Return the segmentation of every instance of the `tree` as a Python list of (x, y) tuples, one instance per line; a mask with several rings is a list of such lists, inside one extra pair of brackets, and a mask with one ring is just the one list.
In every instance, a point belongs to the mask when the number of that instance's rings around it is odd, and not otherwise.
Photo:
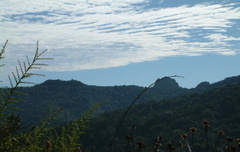
[[(9, 76), (10, 88), (0, 90), (0, 99), (1, 103), (0, 108), (0, 151), (24, 152), (29, 151), (27, 152), (48, 151), (46, 152), (55, 151), (61, 151), (65, 152), (76, 151), (81, 151), (79, 139), (84, 132), (91, 117), (93, 113), (99, 105), (98, 104), (77, 119), (71, 122), (68, 122), (66, 125), (58, 126), (58, 121), (61, 116), (62, 108), (51, 108), (44, 119), (37, 125), (35, 125), (25, 128), (21, 125), (21, 118), (15, 115), (15, 111), (20, 109), (15, 109), (12, 105), (17, 102), (21, 102), (21, 99), (14, 96), (17, 94), (23, 94), (17, 90), (24, 84), (35, 84), (24, 80), (30, 77), (35, 76), (44, 76), (37, 73), (32, 73), (32, 70), (37, 69), (41, 69), (42, 66), (48, 66), (40, 61), (47, 60), (53, 60), (50, 58), (44, 58), (41, 56), (48, 51), (46, 50), (39, 52), (38, 46), (38, 42), (36, 51), (32, 61), (27, 57), (26, 61), (18, 61), (18, 66), (16, 66), (16, 71)], [(0, 59), (4, 59), (3, 55), (5, 51), (8, 41), (6, 41), (0, 53)], [(4, 66), (3, 63), (0, 67)]]

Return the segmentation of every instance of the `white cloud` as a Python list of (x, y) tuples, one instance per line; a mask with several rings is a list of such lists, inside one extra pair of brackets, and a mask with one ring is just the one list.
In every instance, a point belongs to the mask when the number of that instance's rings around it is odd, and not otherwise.
[(219, 33), (215, 33), (217, 34), (212, 34), (205, 37), (208, 38), (213, 41), (215, 42), (219, 42), (234, 41), (240, 41), (240, 37), (236, 38), (237, 37), (223, 35)]
[[(1, 32), (0, 43), (3, 44), (7, 38), (10, 42), (6, 54), (7, 59), (12, 60), (16, 59), (16, 54), (19, 59), (24, 59), (26, 55), (30, 55), (34, 53), (35, 43), (39, 40), (41, 49), (49, 49), (48, 56), (53, 57), (55, 60), (48, 69), (54, 71), (69, 71), (87, 69), (91, 69), (115, 67), (125, 65), (132, 63), (156, 60), (163, 57), (182, 55), (188, 56), (201, 55), (207, 53), (216, 53), (224, 55), (233, 55), (238, 52), (232, 48), (240, 42), (240, 37), (231, 35), (239, 32), (239, 27), (237, 30), (237, 23), (239, 23), (240, 13), (240, 8), (235, 4), (228, 5), (220, 4), (208, 4), (206, 3), (193, 6), (189, 6), (185, 5), (177, 7), (142, 10), (136, 3), (147, 3), (142, 0), (97, 0), (93, 1), (65, 0), (58, 0), (54, 1), (44, 0), (30, 0), (26, 1), (14, 0), (2, 0), (0, 7), (0, 34)], [(234, 33), (230, 32), (234, 29)]]

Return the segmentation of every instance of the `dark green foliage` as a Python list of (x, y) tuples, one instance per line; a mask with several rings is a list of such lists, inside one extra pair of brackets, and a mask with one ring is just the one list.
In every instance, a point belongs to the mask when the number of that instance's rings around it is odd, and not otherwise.
[[(77, 114), (82, 113), (99, 102), (108, 101), (99, 108), (98, 112), (101, 113), (105, 111), (109, 111), (129, 106), (131, 101), (144, 89), (143, 87), (133, 86), (120, 86), (106, 87), (90, 86), (86, 85), (81, 82), (73, 80), (69, 81), (53, 80), (49, 80), (39, 85), (36, 85), (32, 87), (28, 88), (21, 88), (19, 91), (26, 93), (29, 96), (19, 96), (27, 102), (16, 103), (15, 107), (23, 108), (24, 106), (25, 111), (19, 111), (19, 113), (22, 117), (32, 121), (39, 120), (48, 109), (49, 106), (64, 107), (64, 121), (74, 120), (79, 115)], [(189, 91), (186, 89), (178, 88), (174, 88), (164, 89), (157, 87), (151, 87), (149, 91), (144, 94), (138, 102), (146, 102), (150, 100), (159, 99), (170, 98), (170, 97), (188, 93)]]
[[(109, 101), (101, 105), (97, 113), (102, 113), (106, 111), (116, 110), (117, 109), (127, 107), (131, 104), (131, 102), (141, 91), (145, 89), (144, 87), (134, 86), (112, 86), (106, 87), (94, 86), (90, 86), (78, 81), (74, 80), (67, 81), (55, 80), (48, 80), (41, 84), (26, 88), (22, 88), (18, 91), (28, 94), (28, 96), (16, 96), (20, 98), (27, 102), (18, 102), (14, 106), (25, 110), (17, 112), (23, 119), (23, 121), (27, 120), (33, 122), (40, 120), (47, 111), (49, 106), (63, 107), (65, 109), (63, 113), (64, 113), (63, 121), (73, 120), (78, 117), (78, 113), (82, 113), (99, 102)], [(220, 85), (227, 85), (238, 82), (240, 81), (237, 81), (240, 76), (238, 77), (229, 78), (218, 83), (214, 83), (213, 85), (205, 85), (200, 87), (189, 89), (179, 87), (175, 80), (170, 78), (163, 81), (161, 81), (149, 89), (141, 97), (136, 103), (140, 103), (147, 102), (153, 100), (160, 100), (167, 99), (178, 96), (183, 95), (194, 93), (198, 93), (215, 87)], [(198, 97), (193, 100), (202, 100)]]
[[(187, 140), (193, 151), (204, 151), (204, 149), (213, 150), (217, 142), (217, 146), (214, 151), (220, 151), (219, 149), (225, 150), (225, 146), (227, 146), (225, 138), (229, 136), (234, 138), (234, 144), (237, 144), (236, 139), (240, 137), (240, 130), (239, 126), (240, 120), (240, 83), (231, 85), (215, 89), (204, 93), (187, 95), (167, 100), (147, 102), (136, 105), (132, 108), (120, 129), (119, 133), (116, 139), (114, 147), (117, 148), (122, 147), (126, 148), (127, 142), (124, 137), (127, 135), (131, 135), (132, 124), (136, 126), (134, 133), (134, 139), (139, 142), (140, 141), (145, 143), (146, 145), (145, 151), (150, 151), (153, 143), (153, 139), (157, 137), (162, 137), (161, 143), (162, 143), (161, 149), (167, 148), (167, 142), (171, 142), (175, 147), (180, 140), (186, 145), (186, 141), (182, 141), (181, 136), (184, 132), (188, 135)], [(91, 147), (89, 148), (98, 149), (98, 152), (104, 152), (108, 147), (116, 127), (125, 110), (126, 109), (110, 112), (106, 112), (94, 120), (85, 137), (84, 138), (84, 145), (91, 145)], [(189, 130), (192, 126), (198, 129), (193, 138)], [(209, 123), (207, 128), (201, 123), (203, 119), (207, 119)], [(219, 139), (219, 130), (223, 130), (225, 134)], [(189, 148), (185, 147), (185, 151)]]
[(20, 128), (20, 125), (21, 121), (19, 117), (17, 117), (12, 114), (11, 114), (4, 120), (6, 121), (2, 121), (0, 127), (1, 125), (0, 130), (0, 142), (2, 142), (2, 140), (10, 135), (10, 136), (14, 136), (16, 134), (17, 130), (21, 129)]
[[(32, 73), (31, 71), (35, 69), (41, 69), (42, 66), (47, 66), (47, 64), (39, 63), (37, 62), (44, 60), (52, 60), (49, 58), (42, 58), (42, 55), (48, 50), (45, 50), (39, 53), (38, 46), (38, 42), (35, 54), (32, 61), (31, 62), (27, 56), (27, 62), (23, 61), (22, 64), (19, 60), (18, 62), (18, 66), (16, 66), (16, 70), (14, 73), (13, 71), (10, 77), (10, 75), (8, 76), (10, 84), (11, 87), (9, 89), (1, 90), (0, 91), (0, 99), (1, 103), (0, 110), (0, 120), (4, 120), (4, 117), (7, 117), (8, 114), (5, 111), (12, 108), (8, 105), (12, 105), (12, 104), (17, 102), (22, 99), (14, 95), (21, 94), (25, 94), (17, 90), (21, 85), (26, 84), (35, 84), (24, 80), (32, 76), (43, 76), (43, 75), (36, 73)], [(7, 40), (1, 52), (1, 57), (5, 50), (7, 44)]]
[[(32, 76), (43, 76), (40, 74), (30, 72), (34, 69), (40, 69), (41, 66), (46, 66), (46, 64), (38, 63), (36, 62), (43, 60), (51, 60), (48, 58), (42, 58), (42, 56), (47, 50), (40, 53), (38, 51), (38, 43), (35, 55), (31, 63), (27, 56), (27, 62), (18, 62), (19, 64), (16, 68), (16, 72), (12, 72), (12, 76), (9, 76), (9, 80), (11, 87), (0, 90), (0, 102), (1, 100), (0, 109), (0, 152), (41, 152), (60, 151), (64, 152), (81, 151), (79, 140), (82, 134), (84, 134), (87, 127), (90, 119), (93, 113), (100, 106), (96, 103), (95, 107), (81, 115), (79, 114), (78, 118), (71, 122), (68, 122), (67, 125), (59, 125), (60, 120), (62, 117), (61, 113), (63, 110), (63, 108), (51, 108), (49, 112), (47, 113), (45, 118), (38, 123), (31, 124), (30, 127), (25, 125), (27, 124), (22, 122), (22, 120), (16, 115), (19, 109), (14, 107), (21, 102), (23, 95), (27, 94), (20, 92), (23, 90), (21, 84), (33, 84), (32, 82), (24, 81), (28, 78)], [(7, 41), (0, 53), (0, 59), (3, 59), (2, 55), (5, 51), (6, 46)], [(46, 104), (46, 108), (50, 109), (50, 106)], [(39, 116), (42, 117), (43, 115)]]

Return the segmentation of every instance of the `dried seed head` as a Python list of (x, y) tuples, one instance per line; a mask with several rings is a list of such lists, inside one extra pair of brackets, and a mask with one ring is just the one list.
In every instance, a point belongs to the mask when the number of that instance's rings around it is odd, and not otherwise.
[(209, 127), (209, 123), (207, 119), (206, 121), (204, 118), (203, 123), (204, 128), (205, 127)]
[(182, 139), (186, 139), (187, 138), (187, 134), (182, 134), (181, 137)]
[(218, 131), (220, 135), (223, 135), (225, 133), (221, 130)]
[(179, 140), (178, 145), (179, 147), (183, 147), (183, 143), (180, 141)]
[(194, 133), (198, 130), (194, 127), (192, 127), (191, 129), (190, 127), (190, 132), (193, 133)]

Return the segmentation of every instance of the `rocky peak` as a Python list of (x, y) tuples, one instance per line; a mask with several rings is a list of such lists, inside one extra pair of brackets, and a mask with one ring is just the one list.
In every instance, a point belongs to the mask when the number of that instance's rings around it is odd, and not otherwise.
[[(178, 84), (175, 79), (170, 78), (166, 78), (166, 79), (161, 80), (154, 85), (154, 88), (171, 89), (176, 88), (180, 88)], [(158, 78), (157, 82), (159, 80)]]
[(196, 86), (196, 88), (195, 89), (199, 91), (203, 91), (209, 89), (211, 85), (209, 82), (205, 81), (200, 83)]

